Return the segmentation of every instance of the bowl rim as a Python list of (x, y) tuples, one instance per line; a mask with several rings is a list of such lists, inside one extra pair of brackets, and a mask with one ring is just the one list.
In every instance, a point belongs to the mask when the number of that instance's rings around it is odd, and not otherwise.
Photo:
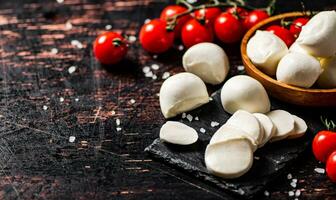
[(310, 13), (306, 12), (288, 12), (290, 13), (285, 13), (273, 16), (262, 21), (257, 24), (250, 29), (244, 36), (240, 47), (242, 60), (249, 68), (253, 73), (257, 74), (262, 78), (271, 83), (290, 90), (294, 90), (299, 92), (320, 93), (336, 93), (336, 88), (327, 89), (311, 88), (303, 88), (286, 84), (278, 81), (270, 76), (267, 75), (256, 67), (250, 60), (247, 55), (246, 48), (247, 50), (247, 43), (249, 40), (255, 33), (258, 29), (272, 22), (284, 19), (285, 18), (292, 18), (296, 17), (309, 16)]

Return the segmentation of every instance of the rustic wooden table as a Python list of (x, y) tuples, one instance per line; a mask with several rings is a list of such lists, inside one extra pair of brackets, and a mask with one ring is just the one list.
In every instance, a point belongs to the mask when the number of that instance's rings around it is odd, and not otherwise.
[[(157, 94), (165, 72), (172, 74), (181, 71), (181, 52), (177, 47), (168, 53), (157, 57), (146, 53), (140, 47), (136, 37), (140, 26), (148, 18), (158, 17), (160, 11), (168, 2), (167, 0), (123, 1), (81, 0), (20, 0), (16, 1), (2, 1), (0, 7), (0, 98), (0, 199), (200, 199), (223, 199), (230, 198), (224, 192), (203, 183), (187, 174), (152, 160), (142, 151), (159, 135), (155, 132), (164, 121), (160, 112)], [(289, 196), (289, 191), (301, 190), (300, 199), (336, 199), (336, 187), (322, 174), (316, 173), (313, 169), (324, 166), (313, 159), (310, 152), (288, 171), (297, 181), (296, 190), (291, 186), (286, 173), (267, 189), (271, 196), (260, 195), (259, 199), (295, 199)], [(113, 69), (99, 65), (94, 59), (92, 53), (92, 42), (97, 34), (110, 28), (130, 36), (132, 43), (127, 59)], [(336, 9), (336, 4), (334, 0), (307, 1), (307, 7), (317, 9)], [(278, 12), (300, 10), (300, 1), (288, 1), (282, 0), (277, 3)], [(226, 47), (234, 70), (241, 64), (238, 45), (231, 47)], [(153, 71), (157, 78), (145, 77), (142, 67), (158, 64), (160, 69)]]

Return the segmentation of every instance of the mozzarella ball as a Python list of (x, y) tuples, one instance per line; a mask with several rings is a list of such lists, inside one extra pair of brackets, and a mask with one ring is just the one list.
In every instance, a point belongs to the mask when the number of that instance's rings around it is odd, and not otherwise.
[(194, 74), (201, 78), (204, 82), (215, 85), (223, 82), (227, 75), (229, 70), (229, 61), (227, 56), (223, 49), (219, 46), (213, 43), (200, 43), (193, 46), (187, 50), (183, 56), (183, 66), (186, 71)]
[(319, 87), (324, 88), (336, 88), (336, 56), (335, 56), (328, 58), (324, 58), (320, 60), (321, 66), (324, 70), (318, 79), (317, 83)]
[(276, 75), (276, 70), (278, 63), (282, 57), (288, 53), (288, 49), (285, 43), (278, 37), (274, 34), (268, 31), (257, 31), (255, 35), (248, 41), (247, 48), (247, 54), (253, 64), (259, 68), (265, 73), (271, 76)]
[(221, 90), (221, 100), (224, 110), (232, 114), (239, 110), (244, 110), (253, 113), (257, 112), (262, 113), (266, 113), (270, 111), (270, 101), (266, 91), (260, 82), (248, 76), (244, 75), (239, 75), (233, 77), (226, 82), (223, 86)]
[(189, 145), (195, 143), (198, 139), (198, 134), (195, 129), (192, 128), (180, 122), (172, 121), (168, 121), (161, 127), (159, 136), (162, 141), (169, 143), (181, 145)]
[(195, 75), (190, 73), (184, 72), (185, 73), (180, 73), (170, 77), (164, 81), (161, 87), (160, 92), (160, 104), (161, 110), (165, 118), (170, 118), (175, 116), (181, 113), (189, 111), (209, 102), (209, 96), (206, 87), (204, 83), (200, 78)]
[(305, 88), (309, 88), (315, 83), (319, 76), (323, 71), (319, 62), (317, 59), (309, 55), (295, 52), (291, 52), (282, 58), (279, 63), (276, 75), (277, 79), (282, 82), (290, 85), (297, 86)]
[(302, 30), (296, 42), (304, 48), (312, 55), (316, 57), (329, 57), (335, 55), (336, 51), (336, 33), (335, 35), (336, 27), (336, 11), (324, 11), (317, 14), (309, 20), (307, 24), (302, 27)]

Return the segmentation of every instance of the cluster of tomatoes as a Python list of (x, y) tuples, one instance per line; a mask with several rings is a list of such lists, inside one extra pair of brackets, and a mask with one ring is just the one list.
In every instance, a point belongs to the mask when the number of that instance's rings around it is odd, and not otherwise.
[[(212, 42), (216, 37), (224, 43), (234, 43), (240, 41), (246, 31), (259, 22), (269, 17), (268, 13), (263, 10), (255, 10), (249, 11), (241, 7), (229, 7), (223, 12), (221, 8), (217, 7), (201, 8), (190, 13), (186, 7), (178, 5), (169, 5), (163, 9), (159, 18), (150, 20), (142, 26), (139, 37), (142, 47), (147, 51), (151, 53), (163, 53), (172, 47), (175, 39), (181, 39), (184, 46), (188, 48), (196, 44), (204, 42)], [(171, 23), (173, 23), (173, 28), (171, 28)], [(177, 19), (176, 16), (180, 16)]]
[(294, 43), (296, 39), (299, 35), (303, 26), (309, 21), (309, 18), (305, 17), (300, 17), (291, 22), (290, 23), (289, 29), (288, 29), (281, 25), (272, 25), (266, 28), (266, 30), (271, 32), (276, 35), (283, 40), (288, 47), (289, 47)]
[(326, 163), (326, 171), (329, 178), (334, 182), (336, 182), (336, 132), (330, 131), (320, 131), (315, 137), (313, 141), (312, 147), (314, 155), (315, 155), (316, 159), (324, 163)]

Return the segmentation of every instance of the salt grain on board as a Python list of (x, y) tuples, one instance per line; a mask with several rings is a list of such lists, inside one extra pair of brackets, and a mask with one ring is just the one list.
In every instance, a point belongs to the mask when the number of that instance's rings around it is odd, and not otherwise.
[(199, 117), (197, 116), (194, 118), (197, 122), (199, 119)]
[(105, 28), (107, 30), (111, 30), (112, 29), (112, 25), (106, 25)]
[(154, 74), (152, 77), (153, 80), (156, 80), (157, 79), (157, 75)]
[(134, 104), (136, 101), (133, 99), (131, 99), (130, 102), (132, 104)]
[(62, 97), (60, 97), (59, 100), (60, 102), (64, 102), (64, 98)]
[(189, 120), (188, 121), (192, 122), (191, 121), (193, 120), (193, 116), (189, 114), (185, 117)]
[(182, 117), (183, 119), (186, 118), (186, 113), (182, 113)]
[(74, 72), (76, 71), (77, 67), (75, 66), (71, 66), (71, 68), (70, 66), (68, 70), (69, 74), (75, 73)]
[(121, 127), (117, 127), (116, 129), (118, 132), (122, 130), (122, 128)]
[(269, 196), (271, 194), (266, 190), (265, 189), (264, 194), (265, 196)]
[(47, 110), (48, 108), (45, 104), (43, 107), (43, 110)]
[(246, 69), (245, 68), (243, 65), (238, 65), (240, 66), (237, 66), (238, 71), (242, 71)]
[(72, 23), (70, 22), (72, 21), (67, 21), (65, 24), (65, 29), (67, 30), (71, 30), (73, 27)]
[(51, 51), (52, 55), (53, 53), (54, 55), (58, 53), (58, 49), (56, 48), (52, 48)]
[(128, 41), (131, 43), (135, 42), (137, 38), (135, 36), (131, 35), (132, 36), (128, 36)]
[(79, 98), (75, 98), (75, 101), (78, 102), (79, 100)]
[(83, 45), (80, 41), (76, 40), (72, 40), (71, 43), (71, 45), (77, 47), (75, 48), (82, 49), (83, 47)]
[(168, 72), (164, 72), (162, 76), (162, 79), (166, 79), (170, 77), (170, 73)]
[(211, 127), (215, 127), (219, 125), (219, 123), (215, 121), (212, 121), (211, 123)]
[(150, 67), (146, 66), (144, 67), (143, 67), (142, 71), (144, 72), (142, 73), (146, 73), (150, 72)]
[(159, 69), (159, 65), (157, 64), (152, 64), (151, 67), (153, 70), (158, 70)]
[(179, 45), (178, 48), (179, 51), (183, 51), (184, 50), (184, 46), (183, 45)]
[(314, 171), (318, 173), (323, 174), (325, 173), (325, 169), (321, 168), (315, 168)]
[(292, 174), (289, 173), (287, 176), (287, 179), (292, 179)]
[(62, 4), (64, 1), (65, 0), (56, 0), (56, 2)]
[(120, 119), (116, 119), (116, 124), (118, 127), (121, 123)]
[(200, 132), (205, 133), (207, 131), (203, 128), (200, 128)]
[(301, 191), (300, 190), (296, 190), (295, 195), (297, 197), (299, 197), (301, 195)]
[(290, 196), (294, 196), (294, 192), (293, 191), (289, 191), (288, 194)]
[(75, 140), (76, 139), (75, 136), (70, 136), (69, 138), (69, 142), (73, 143)]

